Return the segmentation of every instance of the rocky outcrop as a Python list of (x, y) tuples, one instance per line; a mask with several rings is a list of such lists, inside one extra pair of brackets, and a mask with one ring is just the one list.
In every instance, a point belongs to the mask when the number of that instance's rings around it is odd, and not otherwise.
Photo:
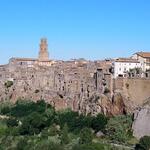
[(139, 139), (140, 138), (146, 135), (149, 135), (150, 137), (150, 108), (143, 108), (141, 109), (134, 114), (135, 118), (134, 116), (133, 131), (133, 135), (137, 138)]
[(146, 101), (142, 107), (135, 111), (134, 116), (134, 120), (132, 128), (133, 128), (133, 135), (138, 139), (142, 138), (140, 137), (146, 136), (144, 135), (150, 136), (150, 98), (147, 102)]
[(79, 110), (82, 114), (83, 113), (87, 115), (88, 114), (97, 115), (98, 113), (102, 113), (108, 116), (124, 114), (126, 113), (126, 108), (124, 104), (122, 95), (120, 93), (116, 93), (113, 95), (113, 99), (112, 99), (108, 96), (103, 94), (99, 95), (95, 94), (91, 97), (88, 99), (82, 101), (79, 105)]

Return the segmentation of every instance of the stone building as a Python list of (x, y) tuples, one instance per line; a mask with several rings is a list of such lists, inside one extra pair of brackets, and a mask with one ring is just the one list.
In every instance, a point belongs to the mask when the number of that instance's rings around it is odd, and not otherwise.
[(39, 56), (39, 61), (49, 61), (49, 57), (48, 48), (47, 39), (41, 39), (40, 47)]
[(150, 52), (138, 52), (134, 54), (133, 54), (132, 58), (135, 59), (137, 59), (141, 64), (142, 71), (147, 72), (145, 71), (150, 70)]
[(12, 58), (9, 60), (9, 64), (11, 68), (12, 66), (12, 70), (15, 66), (30, 67), (34, 67), (38, 65), (41, 66), (50, 66), (54, 64), (56, 62), (54, 61), (49, 59), (48, 47), (47, 40), (45, 39), (41, 39), (39, 54), (39, 55), (38, 59), (34, 58)]
[(127, 77), (127, 73), (130, 72), (131, 69), (140, 68), (141, 68), (141, 64), (137, 59), (125, 58), (119, 58), (115, 60), (113, 64), (114, 70), (114, 78), (121, 77)]

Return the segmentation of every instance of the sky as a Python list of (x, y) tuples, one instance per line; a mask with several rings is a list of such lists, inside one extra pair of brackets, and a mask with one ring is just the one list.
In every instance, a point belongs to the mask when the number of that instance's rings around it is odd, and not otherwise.
[(150, 51), (150, 0), (0, 0), (0, 64), (8, 63), (9, 58), (13, 57), (38, 58), (39, 42), (42, 37), (46, 37), (48, 40), (50, 59), (67, 60), (74, 58), (84, 58), (90, 60), (97, 60), (107, 58), (128, 57), (138, 51)]

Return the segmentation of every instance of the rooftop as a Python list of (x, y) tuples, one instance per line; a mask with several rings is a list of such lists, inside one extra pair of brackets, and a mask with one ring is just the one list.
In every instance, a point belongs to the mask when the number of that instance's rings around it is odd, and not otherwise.
[(125, 62), (134, 63), (138, 63), (140, 62), (136, 59), (128, 58), (119, 58), (114, 61), (116, 62)]
[(146, 58), (150, 58), (150, 52), (137, 52), (136, 54), (142, 57)]

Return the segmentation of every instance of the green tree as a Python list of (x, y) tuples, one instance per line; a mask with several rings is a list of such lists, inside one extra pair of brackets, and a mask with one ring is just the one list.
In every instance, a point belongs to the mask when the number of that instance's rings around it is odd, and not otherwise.
[(62, 130), (60, 140), (61, 138), (61, 144), (68, 144), (69, 142), (68, 129), (68, 128), (67, 124), (65, 124)]
[(135, 149), (138, 150), (149, 150), (150, 148), (150, 136), (145, 136), (141, 138), (139, 142), (139, 144), (137, 144)]
[(17, 150), (24, 150), (27, 145), (28, 145), (27, 140), (27, 138), (23, 138), (25, 137), (21, 138), (17, 144)]
[(68, 110), (61, 112), (57, 113), (58, 119), (57, 117), (57, 122), (55, 122), (61, 126), (61, 129), (66, 123), (68, 125), (69, 131), (72, 131), (76, 129), (76, 121), (79, 116), (78, 112), (74, 112), (70, 110)]
[(45, 116), (42, 115), (36, 112), (33, 113), (29, 116), (25, 118), (22, 122), (22, 126), (20, 128), (20, 134), (23, 135), (29, 134), (30, 135), (39, 134), (42, 130), (43, 129), (46, 127), (46, 120)]
[(109, 119), (106, 127), (106, 133), (110, 139), (116, 142), (122, 143), (126, 143), (131, 137), (132, 139), (132, 128), (131, 130), (132, 122), (132, 118), (131, 116), (127, 116), (121, 115), (123, 116), (116, 116)]
[(6, 135), (7, 129), (8, 131), (8, 128), (5, 122), (4, 124), (4, 121), (0, 120), (0, 137)]
[(43, 150), (41, 149), (46, 150), (64, 150), (63, 146), (57, 143), (52, 142), (47, 140), (43, 140), (39, 142), (38, 143), (35, 147), (34, 149), (39, 150)]
[(92, 143), (93, 138), (93, 134), (91, 130), (92, 129), (86, 128), (85, 128), (81, 130), (80, 135), (79, 143), (82, 144), (88, 144)]
[(102, 114), (98, 114), (97, 116), (92, 119), (92, 123), (91, 127), (96, 131), (94, 132), (97, 132), (101, 130), (104, 130), (108, 120), (106, 116)]
[(7, 126), (9, 127), (13, 127), (18, 126), (18, 121), (14, 118), (11, 117), (7, 119), (6, 122)]
[(82, 144), (78, 144), (74, 146), (73, 146), (72, 150), (119, 150), (117, 149), (112, 148), (114, 149), (112, 149), (110, 145), (108, 145), (100, 143), (92, 143), (88, 144), (84, 144), (80, 145)]

